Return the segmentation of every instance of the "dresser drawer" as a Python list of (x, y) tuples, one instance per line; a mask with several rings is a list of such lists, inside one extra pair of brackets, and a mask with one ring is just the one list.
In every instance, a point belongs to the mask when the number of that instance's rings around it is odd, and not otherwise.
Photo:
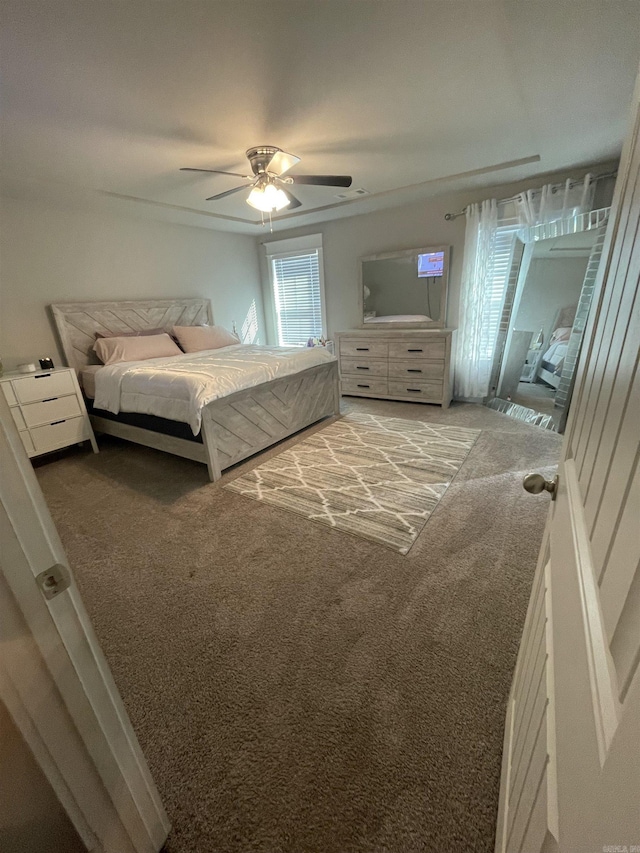
[(13, 387), (19, 403), (29, 403), (76, 393), (76, 391), (71, 372), (67, 370), (60, 372), (36, 374), (28, 377), (13, 380)]
[(443, 381), (444, 375), (444, 361), (435, 360), (431, 361), (412, 359), (404, 361), (389, 361), (389, 377), (396, 379), (409, 379), (417, 381), (436, 380)]
[(430, 359), (444, 359), (445, 355), (445, 340), (443, 339), (428, 341), (389, 341), (389, 358), (394, 359), (404, 360), (409, 358)]
[(343, 358), (339, 361), (342, 375), (349, 374), (354, 376), (377, 377), (387, 377), (387, 360), (363, 358), (359, 359), (349, 358)]
[(64, 447), (70, 444), (82, 441), (89, 436), (85, 418), (81, 416), (33, 428), (30, 431), (36, 453), (41, 453)]
[(30, 428), (55, 421), (80, 416), (82, 413), (79, 402), (75, 394), (34, 403), (23, 405), (22, 410), (26, 424)]
[(388, 391), (387, 379), (347, 376), (343, 376), (341, 382), (342, 393), (348, 395), (350, 394), (355, 395), (387, 395)]
[(10, 382), (2, 382), (2, 390), (9, 406), (13, 406), (17, 405), (17, 400), (16, 398)]
[(441, 402), (443, 394), (443, 382), (425, 382), (401, 381), (389, 380), (388, 385), (388, 392), (390, 396), (397, 397), (420, 399), (428, 401)]
[(376, 358), (388, 358), (388, 343), (385, 341), (381, 341), (370, 339), (355, 339), (340, 339), (340, 354), (341, 358), (348, 357), (354, 357), (359, 358), (363, 357)]

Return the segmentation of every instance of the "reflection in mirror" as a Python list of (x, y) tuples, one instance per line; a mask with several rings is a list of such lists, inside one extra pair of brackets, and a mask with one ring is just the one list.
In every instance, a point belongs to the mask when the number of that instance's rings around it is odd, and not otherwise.
[(595, 229), (537, 242), (526, 245), (517, 285), (500, 370), (496, 397), (508, 407), (502, 411), (527, 420), (519, 407), (539, 417), (536, 422), (562, 432), (582, 333), (590, 304), (597, 260), (594, 256), (594, 245), (602, 243), (604, 229)]
[(392, 325), (406, 327), (443, 327), (445, 320), (449, 254), (449, 247), (438, 246), (376, 255), (361, 259), (361, 299), (363, 328), (384, 328)]

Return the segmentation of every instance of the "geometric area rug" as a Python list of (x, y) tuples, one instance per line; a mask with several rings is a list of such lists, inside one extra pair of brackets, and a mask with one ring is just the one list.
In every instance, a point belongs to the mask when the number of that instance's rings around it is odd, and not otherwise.
[(316, 522), (380, 543), (402, 554), (407, 553), (454, 478), (479, 435), (479, 430), (357, 413), (347, 415), (227, 484), (225, 488), (298, 514)]

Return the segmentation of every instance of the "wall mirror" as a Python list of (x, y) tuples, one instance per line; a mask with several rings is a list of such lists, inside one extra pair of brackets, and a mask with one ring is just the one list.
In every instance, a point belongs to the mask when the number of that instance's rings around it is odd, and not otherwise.
[(360, 308), (363, 328), (441, 328), (445, 326), (448, 283), (450, 246), (433, 246), (379, 254), (360, 258)]
[(488, 400), (490, 406), (519, 419), (560, 432), (564, 431), (584, 331), (590, 307), (610, 208), (603, 208), (589, 213), (524, 229), (514, 246), (511, 274), (509, 278), (492, 371), (491, 391)]

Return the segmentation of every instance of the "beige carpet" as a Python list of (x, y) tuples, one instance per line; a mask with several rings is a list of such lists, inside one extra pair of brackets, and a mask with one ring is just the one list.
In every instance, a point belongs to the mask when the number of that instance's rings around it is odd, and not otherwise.
[(403, 554), (407, 553), (462, 464), (478, 435), (478, 431), (453, 426), (435, 425), (407, 419), (382, 417), (366, 413), (353, 413), (341, 418), (233, 480), (226, 488), (251, 498), (294, 512), (316, 522), (378, 542)]
[[(71, 561), (78, 584), (173, 823), (167, 853), (489, 853), (493, 847), (505, 707), (529, 591), (549, 499), (524, 493), (520, 480), (529, 469), (547, 471), (556, 462), (561, 438), (481, 407), (460, 405), (443, 412), (437, 406), (343, 399), (345, 410), (483, 430), (465, 462), (407, 556), (208, 483), (205, 466), (114, 440), (102, 439), (100, 455), (74, 449), (38, 465), (37, 472)], [(222, 478), (227, 482), (265, 459), (263, 455)]]

